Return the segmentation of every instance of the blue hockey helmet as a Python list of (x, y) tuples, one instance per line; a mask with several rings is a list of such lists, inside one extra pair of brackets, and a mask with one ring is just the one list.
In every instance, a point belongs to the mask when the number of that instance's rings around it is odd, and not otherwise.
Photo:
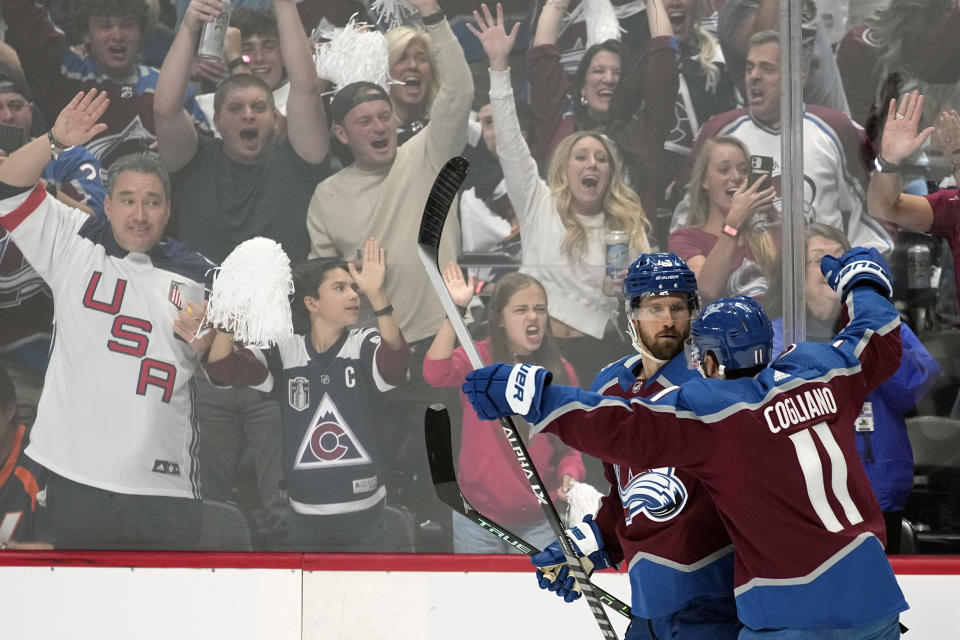
[(718, 361), (721, 371), (743, 369), (769, 364), (772, 354), (773, 328), (761, 305), (753, 298), (739, 296), (717, 300), (705, 306), (698, 317), (692, 321), (688, 351), (688, 360), (695, 366), (699, 366), (706, 353), (712, 352)]
[(696, 278), (691, 269), (676, 254), (668, 252), (644, 253), (631, 263), (623, 283), (623, 289), (628, 313), (631, 308), (635, 308), (644, 297), (654, 295), (688, 294), (693, 310), (699, 306)]
[(644, 253), (632, 262), (623, 283), (628, 334), (635, 349), (641, 353), (645, 353), (646, 357), (656, 359), (643, 344), (632, 313), (645, 297), (686, 294), (691, 315), (695, 313), (699, 307), (699, 299), (695, 275), (684, 262), (674, 253), (662, 252), (660, 253)]

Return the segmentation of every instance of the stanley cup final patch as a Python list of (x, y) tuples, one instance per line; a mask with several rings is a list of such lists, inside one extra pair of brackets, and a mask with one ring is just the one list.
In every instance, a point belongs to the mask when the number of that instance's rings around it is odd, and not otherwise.
[(205, 296), (205, 292), (203, 286), (196, 283), (173, 280), (171, 280), (168, 291), (168, 299), (177, 309), (181, 310), (187, 308), (187, 303), (192, 302), (198, 307), (202, 308)]
[(171, 280), (168, 292), (168, 300), (178, 309), (183, 309), (184, 302), (183, 304), (182, 290), (185, 284), (186, 283)]
[(290, 407), (297, 411), (303, 411), (310, 406), (309, 390), (309, 380), (305, 377), (300, 376), (292, 378), (288, 382), (288, 403)]
[(523, 416), (529, 413), (536, 390), (536, 372), (543, 367), (526, 364), (522, 364), (513, 367), (508, 378), (506, 391), (508, 404), (515, 414)]

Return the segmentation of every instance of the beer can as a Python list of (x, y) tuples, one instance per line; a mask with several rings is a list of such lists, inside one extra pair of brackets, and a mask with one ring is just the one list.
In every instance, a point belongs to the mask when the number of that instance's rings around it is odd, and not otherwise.
[(611, 277), (616, 277), (629, 267), (629, 241), (627, 232), (623, 230), (607, 230), (605, 238), (605, 274)]
[(916, 244), (909, 247), (907, 251), (907, 277), (909, 289), (927, 289), (931, 288), (932, 265), (930, 248), (925, 244)]
[(198, 55), (202, 58), (218, 60), (222, 59), (224, 47), (225, 38), (229, 22), (231, 10), (231, 0), (220, 0), (224, 7), (220, 15), (212, 21), (205, 24), (202, 30), (198, 50)]

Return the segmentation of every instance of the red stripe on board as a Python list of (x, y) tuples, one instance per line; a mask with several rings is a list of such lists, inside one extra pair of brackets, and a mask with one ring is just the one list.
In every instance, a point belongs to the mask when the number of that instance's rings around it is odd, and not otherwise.
[(372, 571), (447, 572), (533, 572), (534, 568), (527, 557), (519, 555), (469, 554), (305, 554), (303, 567), (304, 571)]
[[(301, 569), (307, 571), (366, 571), (370, 572), (393, 571), (416, 572), (527, 572), (534, 571), (527, 557), (518, 555), (429, 554), (354, 554), (227, 552), (144, 552), (78, 551), (19, 551), (8, 549), (0, 551), (0, 566), (36, 566), (49, 567), (60, 566), (217, 569), (223, 568), (262, 569)], [(901, 575), (960, 575), (960, 556), (900, 556), (890, 558), (894, 571)]]
[(889, 558), (895, 573), (901, 575), (955, 575), (960, 574), (960, 557), (956, 556), (897, 556)]

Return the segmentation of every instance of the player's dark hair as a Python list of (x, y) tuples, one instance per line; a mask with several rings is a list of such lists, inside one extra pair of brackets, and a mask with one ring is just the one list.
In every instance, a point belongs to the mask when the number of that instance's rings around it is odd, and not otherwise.
[(141, 38), (146, 34), (150, 20), (149, 8), (145, 0), (83, 0), (75, 10), (76, 22), (77, 27), (81, 33), (85, 34), (89, 29), (90, 20), (95, 17), (133, 18), (140, 26)]
[(230, 76), (219, 85), (216, 90), (214, 96), (214, 114), (218, 114), (227, 94), (234, 89), (243, 89), (253, 87), (259, 88), (264, 91), (268, 103), (271, 109), (275, 108), (273, 93), (269, 86), (260, 78), (251, 74), (242, 73)]
[(279, 38), (279, 32), (275, 16), (271, 10), (261, 10), (241, 7), (231, 11), (230, 25), (240, 30), (242, 40), (255, 36)]
[(294, 284), (294, 294), (292, 302), (292, 316), (295, 333), (307, 334), (310, 329), (309, 315), (303, 301), (306, 296), (316, 298), (318, 289), (325, 280), (329, 271), (339, 268), (348, 271), (347, 265), (339, 255), (335, 257), (315, 258), (304, 261), (298, 264), (293, 268), (292, 273)]
[[(753, 377), (768, 367), (768, 364), (761, 364), (750, 367), (737, 369), (724, 369), (724, 379), (729, 380), (733, 380), (743, 378)], [(711, 356), (716, 363), (720, 361), (712, 351), (708, 351), (706, 355)]]
[[(534, 286), (540, 289), (546, 298), (547, 294), (542, 284), (535, 278), (529, 275), (517, 272), (511, 272), (498, 279), (489, 306), (490, 330), (490, 346), (493, 362), (518, 363), (518, 356), (510, 350), (502, 322), (503, 312), (511, 297), (518, 291), (530, 286)], [(545, 324), (543, 340), (539, 348), (530, 355), (521, 357), (523, 361), (542, 366), (553, 372), (555, 384), (568, 384), (568, 379), (558, 346), (550, 328), (549, 318)]]
[(111, 164), (108, 171), (107, 189), (108, 195), (112, 197), (119, 175), (125, 171), (132, 171), (138, 173), (156, 175), (162, 182), (166, 199), (169, 203), (171, 196), (171, 186), (169, 174), (159, 155), (152, 151), (145, 151), (125, 155), (120, 157)]
[[(5, 408), (12, 405), (16, 406), (17, 401), (15, 388), (11, 377), (4, 367), (0, 364), (0, 408)], [(14, 421), (19, 420), (15, 414)]]

